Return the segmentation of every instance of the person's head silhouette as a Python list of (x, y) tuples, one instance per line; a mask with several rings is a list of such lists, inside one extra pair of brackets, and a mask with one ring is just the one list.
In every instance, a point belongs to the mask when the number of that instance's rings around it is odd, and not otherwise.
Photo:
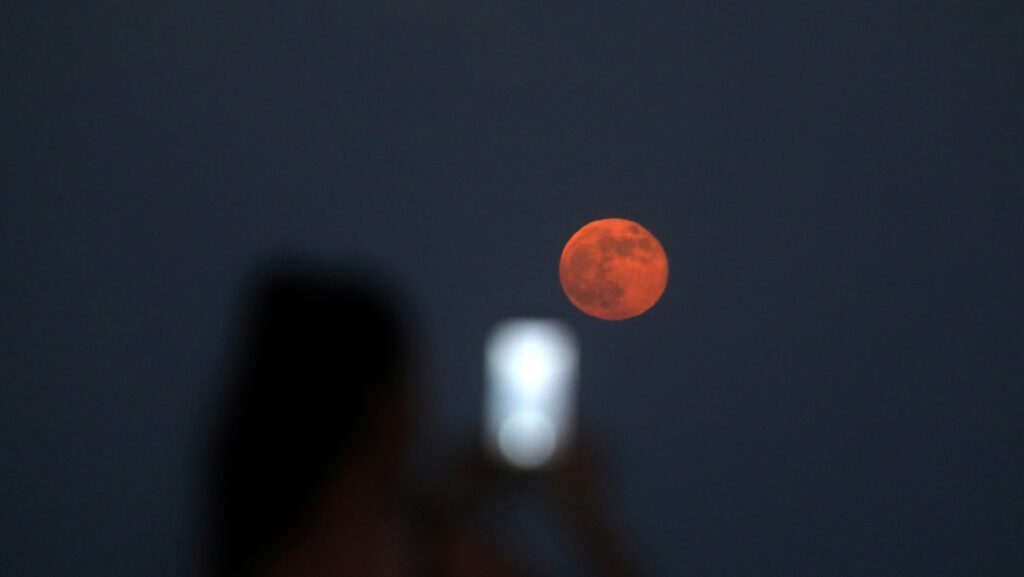
[[(366, 282), (365, 277), (343, 275), (319, 268), (290, 264), (275, 266), (257, 278), (248, 297), (237, 356), (229, 374), (229, 400), (213, 458), (212, 570), (217, 576), (320, 574), (326, 563), (342, 572), (368, 574), (363, 562), (378, 563), (382, 550), (397, 543), (398, 523), (388, 524), (394, 505), (393, 489), (410, 424), (407, 378), (408, 339), (392, 302), (380, 287)], [(373, 560), (360, 561), (361, 550), (373, 549)]]

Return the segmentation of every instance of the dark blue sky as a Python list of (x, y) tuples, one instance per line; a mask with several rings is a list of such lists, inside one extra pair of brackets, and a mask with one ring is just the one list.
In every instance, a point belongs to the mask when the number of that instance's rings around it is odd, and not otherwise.
[[(189, 493), (202, 424), (214, 405), (233, 303), (245, 272), (262, 256), (284, 250), (376, 265), (412, 294), (433, 362), (423, 443), (442, 448), (474, 434), (480, 403), (482, 338), (491, 324), (508, 315), (556, 315), (578, 328), (582, 345), (581, 408), (617, 459), (621, 519), (656, 575), (1020, 575), (1024, 569), (1024, 79), (1024, 5), (1018, 2), (791, 3), (739, 2), (600, 3), (400, 1), (360, 6), (355, 2), (86, 3), (14, 2), (0, 8), (0, 569), (4, 575), (181, 575), (193, 505)], [(564, 241), (587, 221), (609, 217), (635, 219), (659, 237), (671, 261), (668, 290), (649, 314), (617, 324), (586, 318), (570, 306), (558, 283), (557, 262)]]

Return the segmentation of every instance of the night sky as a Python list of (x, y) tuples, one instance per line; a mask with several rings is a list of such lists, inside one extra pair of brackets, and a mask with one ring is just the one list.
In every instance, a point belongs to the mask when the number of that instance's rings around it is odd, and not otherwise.
[[(620, 521), (652, 575), (989, 575), (1024, 575), (1024, 4), (1017, 2), (619, 2), (394, 1), (388, 2), (50, 2), (4, 2), (0, 20), (0, 575), (185, 575), (196, 514), (195, 483), (206, 424), (220, 396), (220, 374), (244, 277), (262, 258), (283, 253), (376, 267), (410, 296), (430, 364), (419, 445), (438, 459), (479, 433), (483, 337), (496, 321), (514, 315), (557, 316), (576, 327), (581, 343), (580, 413), (607, 447)], [(615, 324), (584, 316), (564, 297), (557, 277), (561, 247), (580, 226), (609, 216), (636, 220), (659, 238), (669, 258), (669, 288), (648, 314)]]

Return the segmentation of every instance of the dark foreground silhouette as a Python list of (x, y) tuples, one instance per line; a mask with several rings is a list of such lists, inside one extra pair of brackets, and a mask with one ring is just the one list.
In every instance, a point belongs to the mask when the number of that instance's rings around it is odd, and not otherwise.
[[(415, 421), (413, 349), (403, 311), (384, 286), (367, 277), (293, 263), (275, 265), (256, 278), (245, 297), (240, 331), (227, 378), (227, 400), (215, 431), (207, 476), (209, 511), (206, 575), (214, 577), (339, 576), (518, 576), (531, 574), (525, 564), (504, 552), (471, 522), (480, 503), (494, 496), (496, 487), (524, 479), (472, 450), (436, 482), (412, 485), (403, 466)], [(632, 575), (609, 528), (595, 478), (593, 461), (586, 452), (575, 449), (545, 474), (532, 477), (546, 485), (574, 524), (594, 574), (608, 576)]]

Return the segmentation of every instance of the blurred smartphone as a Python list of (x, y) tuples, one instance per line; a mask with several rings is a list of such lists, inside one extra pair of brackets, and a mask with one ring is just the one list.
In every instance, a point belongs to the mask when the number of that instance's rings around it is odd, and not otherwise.
[(516, 318), (499, 322), (488, 334), (485, 345), (484, 443), (488, 451), (513, 467), (531, 469), (542, 467), (553, 459), (571, 440), (575, 423), (576, 395), (579, 350), (577, 340), (571, 327), (556, 319)]

